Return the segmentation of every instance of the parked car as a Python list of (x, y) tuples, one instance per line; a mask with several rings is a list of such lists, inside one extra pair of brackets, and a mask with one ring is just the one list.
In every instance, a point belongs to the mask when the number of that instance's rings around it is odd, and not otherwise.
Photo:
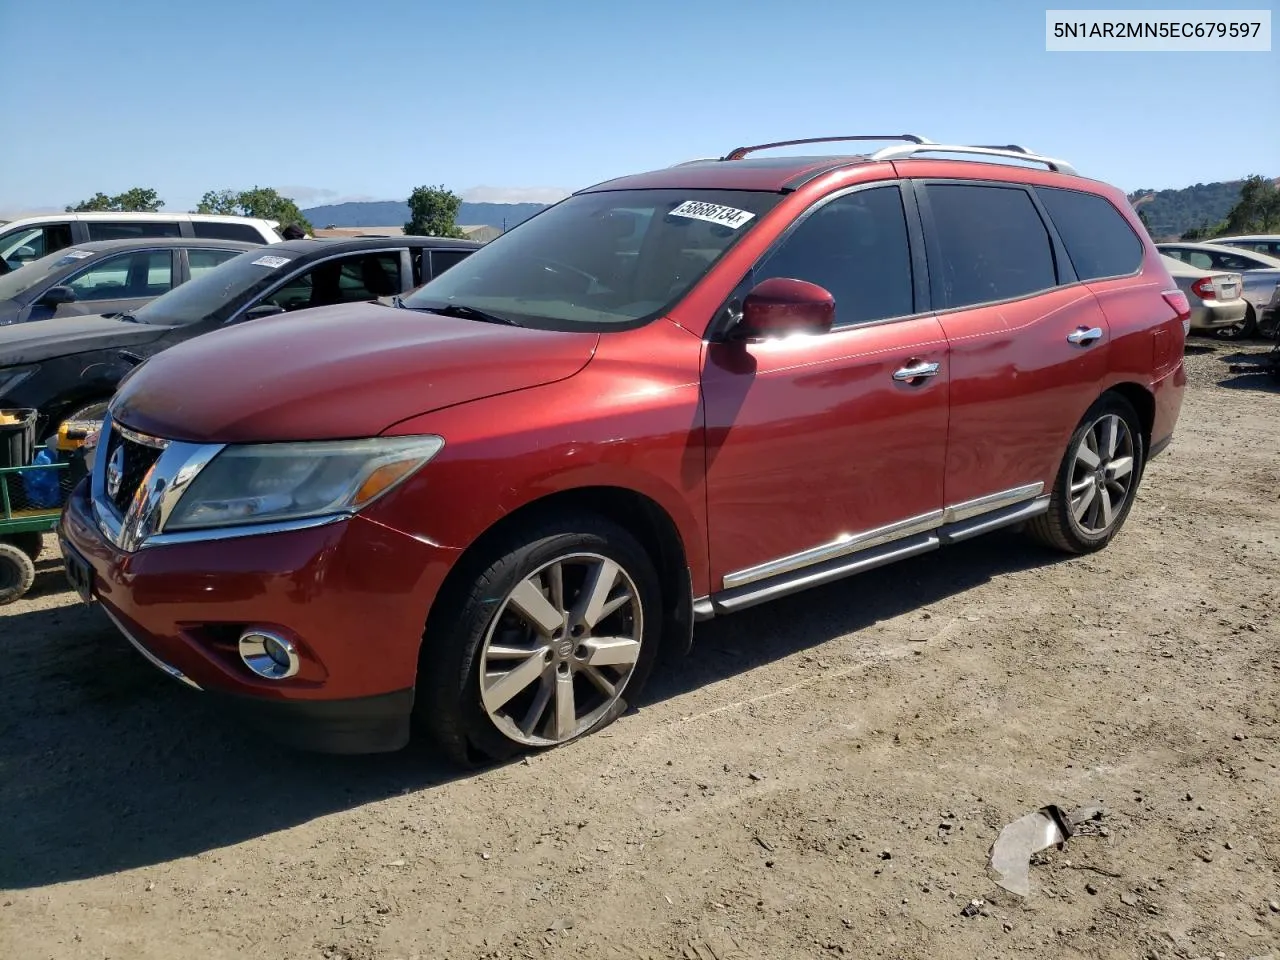
[(168, 675), (259, 717), (272, 735), (299, 747), (350, 752), (398, 749), (409, 737), (411, 715), (455, 759), (466, 762), (560, 744), (606, 725), (634, 701), (661, 648), (686, 649), (695, 623), (999, 528), (1024, 523), (1036, 538), (1072, 554), (1101, 550), (1125, 523), (1147, 461), (1170, 443), (1184, 390), (1183, 346), (1188, 306), (1121, 190), (1075, 175), (1067, 164), (1013, 148), (950, 146), (908, 138), (867, 156), (752, 157), (758, 148), (598, 184), (542, 211), (391, 307), (353, 303), (216, 332), (153, 357), (120, 386), (93, 454), (92, 480), (75, 491), (60, 526), (69, 579)]
[(1211, 240), (1215, 244), (1229, 246), (1264, 254), (1276, 258), (1280, 258), (1280, 235), (1273, 234), (1267, 235), (1261, 234), (1259, 235), (1244, 235), (1224, 237), (1216, 237)]
[(258, 245), (242, 242), (172, 238), (92, 242), (59, 251), (0, 277), (0, 326), (94, 314), (122, 313), (136, 309), (187, 281)]
[(208, 214), (85, 212), (42, 215), (0, 223), (0, 275), (64, 248), (101, 240), (186, 237), (191, 238), (228, 240), (263, 244), (279, 242), (278, 222), (234, 216)]
[(1164, 254), (1201, 269), (1240, 273), (1243, 283), (1242, 295), (1247, 304), (1246, 315), (1240, 323), (1216, 329), (1214, 334), (1222, 339), (1234, 340), (1248, 338), (1258, 332), (1260, 325), (1271, 326), (1267, 315), (1280, 282), (1280, 260), (1263, 254), (1212, 243), (1169, 242), (1157, 244), (1157, 248)]
[(1226, 327), (1240, 324), (1248, 311), (1249, 306), (1242, 296), (1243, 284), (1241, 274), (1197, 268), (1168, 255), (1161, 255), (1167, 269), (1180, 290), (1187, 296), (1190, 306), (1189, 331), (1200, 333), (1216, 332)]
[(0, 329), (0, 407), (39, 409), (38, 431), (41, 438), (63, 421), (100, 419), (120, 379), (141, 361), (184, 341), (244, 321), (312, 307), (365, 300), (404, 293), (440, 274), (480, 245), (472, 241), (419, 237), (400, 237), (388, 239), (300, 240), (253, 248), (137, 310), (115, 317), (97, 316), (31, 323)]

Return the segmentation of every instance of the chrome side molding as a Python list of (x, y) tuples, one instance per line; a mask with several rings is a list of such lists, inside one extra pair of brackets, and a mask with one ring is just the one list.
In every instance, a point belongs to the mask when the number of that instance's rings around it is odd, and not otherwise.
[[(1002, 512), (1011, 507), (1037, 500), (1043, 492), (1044, 482), (1035, 482), (976, 498), (857, 534), (844, 534), (834, 540), (800, 552), (726, 574), (721, 589), (728, 591), (864, 552), (879, 546), (937, 530), (940, 535), (939, 542), (953, 542), (1008, 523), (1014, 523), (1047, 509), (1047, 497), (1042, 505), (1022, 511), (1013, 519), (1005, 519)], [(967, 521), (992, 514), (990, 524), (973, 526), (974, 533), (967, 533)]]

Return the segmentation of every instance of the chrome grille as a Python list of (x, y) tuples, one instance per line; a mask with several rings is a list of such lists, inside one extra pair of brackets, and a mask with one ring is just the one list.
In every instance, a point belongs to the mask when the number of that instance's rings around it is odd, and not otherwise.
[(125, 515), (137, 492), (163, 451), (164, 443), (139, 436), (112, 425), (103, 452), (108, 479), (117, 468), (120, 478), (119, 487), (113, 490), (109, 478), (106, 485), (106, 499), (121, 517)]

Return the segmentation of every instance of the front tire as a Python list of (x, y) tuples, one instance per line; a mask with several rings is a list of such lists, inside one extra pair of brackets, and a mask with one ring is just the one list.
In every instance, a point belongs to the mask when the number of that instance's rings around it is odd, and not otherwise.
[(1121, 528), (1134, 502), (1145, 462), (1144, 442), (1140, 423), (1132, 404), (1117, 394), (1105, 394), (1090, 408), (1071, 437), (1053, 488), (1048, 511), (1028, 522), (1028, 533), (1043, 543), (1068, 553), (1083, 554), (1103, 549)]
[(468, 579), (450, 596), (442, 595), (443, 609), (429, 621), (420, 659), (416, 711), (420, 724), (453, 761), (470, 766), (483, 759), (503, 760), (523, 752), (559, 745), (602, 728), (626, 710), (627, 698), (636, 696), (651, 670), (661, 634), (661, 590), (652, 559), (626, 530), (601, 518), (589, 515), (551, 519), (522, 529), (492, 547), (464, 574)]

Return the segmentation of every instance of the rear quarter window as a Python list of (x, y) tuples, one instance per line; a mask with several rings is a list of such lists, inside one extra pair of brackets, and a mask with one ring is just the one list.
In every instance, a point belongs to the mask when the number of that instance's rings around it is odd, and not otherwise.
[(181, 237), (180, 225), (176, 222), (146, 221), (116, 222), (102, 221), (90, 221), (86, 223), (90, 241), (105, 240), (167, 237)]
[(1143, 244), (1127, 221), (1107, 199), (1092, 194), (1060, 188), (1037, 187), (1036, 192), (1049, 214), (1062, 240), (1079, 279), (1087, 281), (1111, 277), (1127, 276), (1136, 272), (1142, 263), (1144, 251)]

